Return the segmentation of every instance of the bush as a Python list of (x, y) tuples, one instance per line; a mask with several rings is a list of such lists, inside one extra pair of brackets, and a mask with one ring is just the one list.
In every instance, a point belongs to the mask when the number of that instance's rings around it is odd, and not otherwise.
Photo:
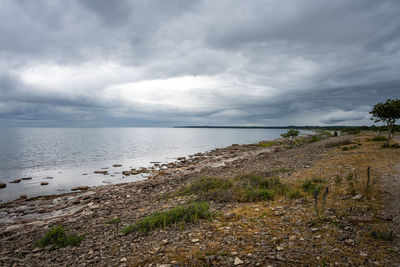
[(384, 136), (374, 136), (376, 137), (372, 138), (372, 141), (387, 141), (387, 138)]
[(64, 229), (62, 225), (58, 225), (60, 226), (53, 227), (48, 233), (46, 233), (44, 237), (36, 242), (35, 245), (39, 247), (45, 247), (49, 245), (51, 245), (50, 249), (52, 250), (68, 246), (68, 245), (77, 246), (81, 243), (80, 242), (85, 238), (83, 236), (75, 235), (77, 234), (73, 235), (67, 236)]
[(119, 217), (111, 219), (110, 219), (105, 222), (107, 224), (117, 224), (121, 222), (121, 218)]
[(311, 179), (312, 182), (317, 183), (324, 183), (327, 181), (323, 178), (319, 177), (315, 177)]
[(144, 234), (148, 234), (152, 230), (160, 228), (164, 229), (167, 227), (180, 222), (186, 223), (197, 222), (200, 220), (209, 220), (213, 217), (210, 211), (208, 203), (202, 202), (194, 202), (184, 206), (177, 206), (168, 211), (160, 212), (153, 213), (153, 214), (142, 219), (131, 225), (126, 227), (122, 230), (125, 235), (135, 231), (138, 231)]
[(256, 188), (257, 189), (252, 189), (247, 191), (244, 197), (247, 203), (248, 202), (252, 202), (266, 200), (272, 200), (274, 197), (276, 193), (276, 191), (272, 189)]
[(387, 231), (375, 230), (371, 232), (371, 236), (375, 238), (376, 239), (387, 241), (393, 241), (394, 237), (393, 231)]
[(399, 143), (395, 143), (390, 146), (393, 148), (400, 148), (400, 144)]

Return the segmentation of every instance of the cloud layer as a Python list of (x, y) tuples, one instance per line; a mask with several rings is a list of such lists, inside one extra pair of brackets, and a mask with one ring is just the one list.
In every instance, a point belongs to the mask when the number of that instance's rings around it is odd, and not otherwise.
[(355, 125), (370, 124), (368, 112), (376, 102), (400, 97), (400, 1), (349, 0), (329, 1), (316, 0), (292, 1), (265, 0), (255, 1), (187, 1), (183, 0), (125, 1), (90, 0), (62, 1), (27, 1), (1, 0), (0, 6), (0, 125), (113, 126), (231, 125)]

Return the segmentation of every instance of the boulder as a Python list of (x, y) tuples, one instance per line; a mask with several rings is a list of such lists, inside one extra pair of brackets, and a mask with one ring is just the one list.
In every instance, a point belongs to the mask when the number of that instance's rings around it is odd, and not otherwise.
[(31, 177), (23, 177), (25, 178), (21, 178), (21, 180), (31, 180), (33, 178)]
[(21, 179), (14, 179), (16, 180), (9, 182), (12, 183), (20, 183), (21, 181)]
[(102, 170), (104, 171), (94, 171), (94, 173), (99, 174), (108, 174), (108, 171), (106, 170)]
[(47, 182), (41, 182), (41, 186), (46, 185), (50, 184)]
[(111, 166), (116, 167), (122, 167), (122, 165), (120, 164), (114, 164)]
[(4, 183), (0, 183), (0, 188), (6, 188), (6, 184)]
[(79, 186), (75, 187), (71, 189), (72, 191), (83, 190), (87, 190), (90, 188), (87, 186)]
[(122, 174), (128, 176), (131, 174), (131, 171), (122, 171)]

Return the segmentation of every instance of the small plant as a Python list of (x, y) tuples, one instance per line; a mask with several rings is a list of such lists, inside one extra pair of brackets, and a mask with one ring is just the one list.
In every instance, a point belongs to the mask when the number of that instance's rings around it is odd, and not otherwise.
[(300, 132), (298, 130), (292, 129), (290, 129), (285, 133), (284, 133), (280, 135), (286, 139), (287, 138), (291, 138), (292, 141), (294, 137), (298, 136)]
[(287, 198), (291, 200), (296, 199), (303, 198), (303, 194), (300, 190), (296, 189), (291, 189), (287, 194)]
[(311, 194), (315, 192), (316, 190), (319, 191), (322, 187), (322, 185), (315, 183), (310, 180), (305, 180), (304, 182), (303, 180), (302, 187), (303, 191), (307, 192)]
[(387, 141), (387, 138), (384, 136), (374, 136), (376, 137), (372, 138), (372, 141)]
[(358, 146), (356, 145), (352, 145), (354, 146), (346, 146), (341, 148), (342, 151), (353, 150), (358, 148)]
[(349, 145), (353, 144), (351, 140), (352, 139), (344, 139), (346, 140), (337, 141), (328, 143), (324, 146), (327, 148), (339, 147), (342, 146)]
[(357, 194), (357, 192), (355, 188), (354, 189), (354, 184), (351, 180), (349, 183), (348, 193), (352, 196), (358, 195)]
[(42, 248), (51, 245), (50, 249), (52, 250), (64, 247), (71, 245), (72, 246), (78, 246), (80, 243), (84, 238), (84, 236), (80, 236), (75, 234), (73, 235), (67, 236), (64, 229), (62, 225), (61, 225), (54, 227), (47, 233), (45, 235), (42, 239), (38, 240), (35, 244), (35, 246), (42, 247)]
[(315, 216), (318, 217), (319, 217), (318, 201), (319, 191), (320, 190), (314, 190), (313, 194), (314, 198), (314, 208)]
[(107, 224), (117, 224), (121, 222), (121, 218), (119, 217), (111, 219), (110, 219), (105, 222)]
[(354, 176), (354, 174), (353, 173), (349, 173), (347, 177), (345, 178), (349, 181), (353, 180)]
[[(324, 192), (322, 196), (322, 199), (320, 207), (318, 207), (318, 202), (319, 194), (320, 194), (319, 190), (315, 190), (313, 194), (314, 196), (314, 212), (316, 217), (319, 217), (325, 213), (326, 200), (329, 192), (329, 187), (326, 187)], [(323, 220), (323, 217), (322, 218)]]
[(337, 184), (341, 184), (343, 180), (343, 179), (340, 175), (336, 175), (335, 179), (334, 177), (334, 182)]
[(368, 167), (367, 170), (367, 183), (366, 188), (368, 192), (370, 188), (370, 167)]
[(253, 202), (265, 200), (272, 200), (274, 197), (276, 193), (276, 191), (272, 189), (255, 188), (257, 189), (248, 190), (245, 195), (245, 198), (246, 202)]
[(321, 140), (321, 138), (315, 135), (313, 135), (311, 139), (308, 141), (309, 143), (316, 142)]
[(394, 237), (394, 235), (393, 231), (387, 231), (375, 230), (371, 232), (371, 236), (375, 238), (376, 239), (387, 241), (393, 241)]
[(312, 182), (317, 183), (324, 183), (327, 181), (323, 178), (319, 177), (315, 177), (311, 179)]
[(197, 222), (200, 220), (209, 220), (213, 217), (210, 211), (208, 203), (202, 202), (194, 202), (184, 206), (177, 206), (167, 211), (161, 212), (157, 212), (144, 218), (129, 226), (125, 227), (122, 231), (125, 235), (135, 231), (138, 231), (144, 234), (147, 234), (151, 231), (155, 229), (160, 228), (164, 229), (169, 226), (179, 223), (186, 223)]
[(257, 144), (258, 146), (265, 147), (269, 147), (273, 146), (278, 145), (278, 143), (274, 141), (271, 141), (267, 142), (261, 142)]

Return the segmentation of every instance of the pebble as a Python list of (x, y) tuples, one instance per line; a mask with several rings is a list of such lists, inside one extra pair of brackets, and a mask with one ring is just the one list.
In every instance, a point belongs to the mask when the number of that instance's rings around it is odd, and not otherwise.
[(285, 249), (281, 246), (277, 246), (276, 249), (278, 251), (282, 251)]
[(120, 262), (127, 262), (128, 261), (126, 257), (124, 257), (120, 259)]
[(192, 239), (191, 241), (192, 243), (196, 243), (200, 241), (199, 239)]
[(355, 200), (359, 200), (363, 198), (364, 197), (360, 194), (357, 195), (352, 198)]
[(41, 182), (41, 186), (46, 185), (50, 184), (47, 182)]
[(320, 228), (311, 228), (311, 232), (317, 232), (319, 229)]
[(234, 261), (234, 265), (240, 265), (244, 263), (240, 258), (236, 257), (235, 257)]

